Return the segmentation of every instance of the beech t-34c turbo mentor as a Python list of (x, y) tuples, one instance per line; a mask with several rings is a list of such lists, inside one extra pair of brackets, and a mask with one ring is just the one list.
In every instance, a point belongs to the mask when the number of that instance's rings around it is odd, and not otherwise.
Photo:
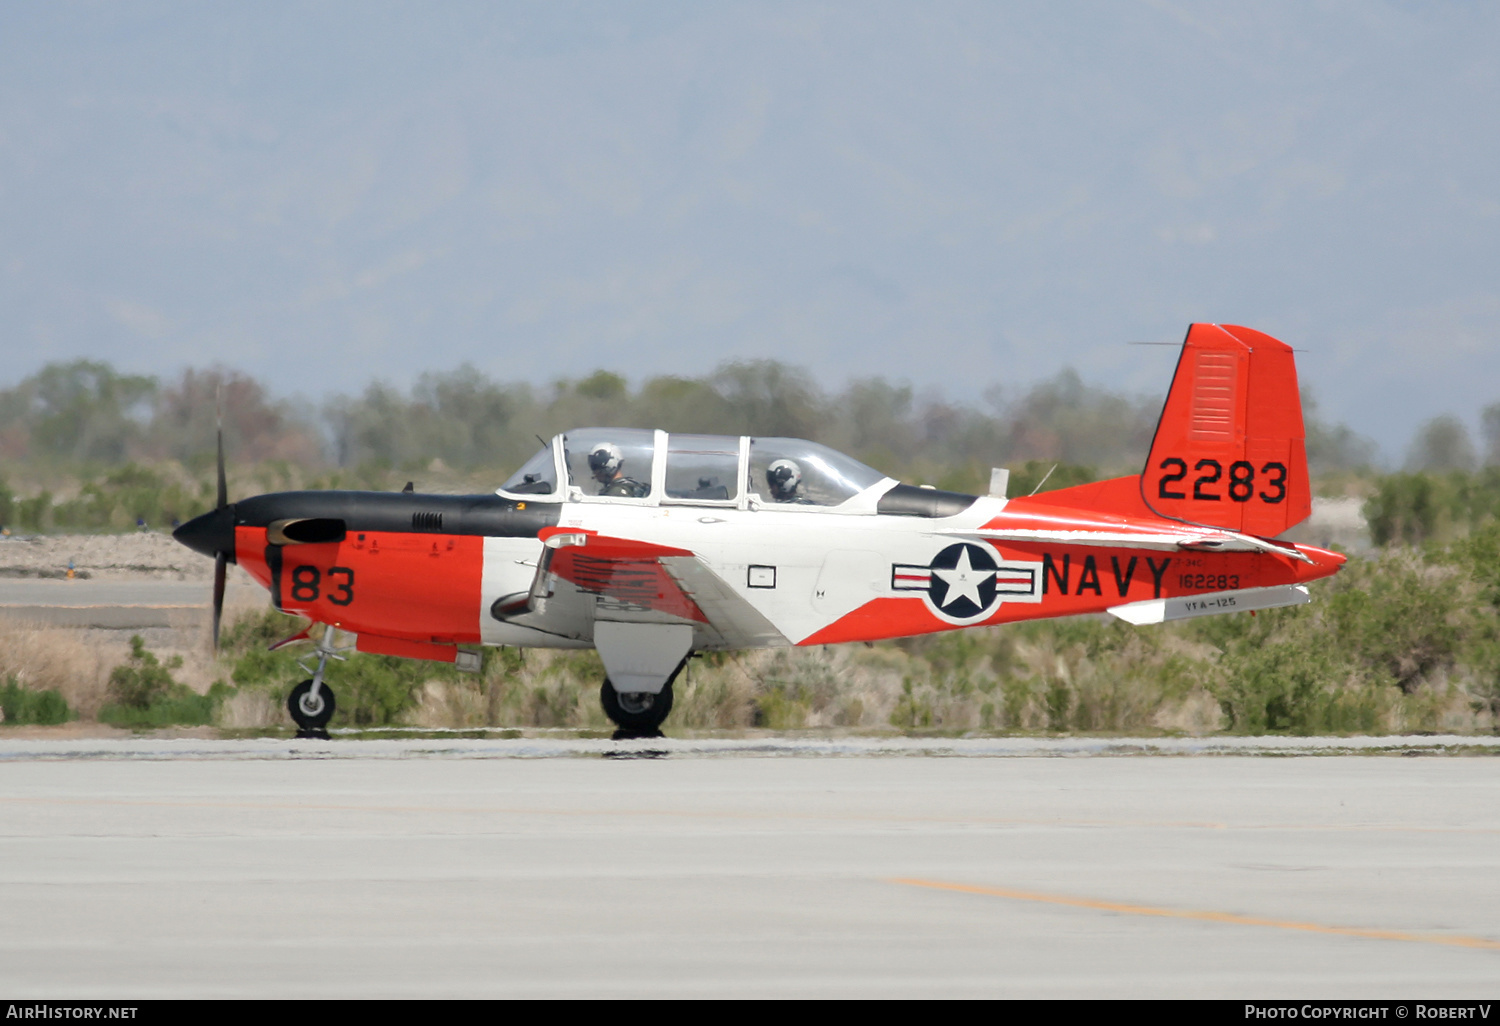
[(986, 497), (907, 486), (818, 443), (791, 438), (719, 436), (591, 427), (557, 436), (493, 494), (461, 496), (339, 491), (284, 492), (226, 503), (220, 442), (219, 505), (175, 532), (181, 543), (215, 558), (215, 636), (227, 562), (236, 562), (269, 589), (275, 607), (324, 624), (316, 674), (292, 689), (288, 709), (303, 731), (321, 732), (334, 711), (334, 695), (322, 677), (328, 658), (341, 648), (478, 667), (477, 644), (597, 649), (607, 674), (600, 691), (604, 710), (626, 735), (653, 735), (672, 707), (672, 683), (694, 651), (868, 641), (1040, 618), (1108, 612), (1135, 625), (1305, 603), (1308, 582), (1337, 572), (1343, 555), (1273, 539), (1309, 516), (1311, 502), (1300, 401), (1291, 347), (1262, 333), (1236, 326), (1197, 323), (1189, 329), (1143, 473), (1009, 500), (999, 470)]

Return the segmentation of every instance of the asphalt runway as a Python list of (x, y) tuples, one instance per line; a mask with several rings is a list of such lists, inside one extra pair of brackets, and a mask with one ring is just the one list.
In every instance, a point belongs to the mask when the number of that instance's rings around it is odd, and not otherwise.
[(389, 742), (5, 742), (0, 763), (0, 990), (17, 998), (278, 997), (1297, 997), (1493, 997), (1500, 988), (1500, 761), (1492, 757), (1295, 756), (960, 757), (993, 749), (953, 744), (947, 757), (747, 754), (748, 746), (667, 746), (667, 758), (600, 758), (603, 742), (498, 748), (479, 743)]

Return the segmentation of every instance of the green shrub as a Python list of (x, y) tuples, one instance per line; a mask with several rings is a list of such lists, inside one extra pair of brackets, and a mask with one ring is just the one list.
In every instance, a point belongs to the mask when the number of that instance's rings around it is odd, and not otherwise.
[(1365, 503), (1364, 512), (1374, 544), (1382, 547), (1392, 544), (1420, 545), (1434, 536), (1442, 506), (1433, 477), (1419, 472), (1387, 475), (1380, 479), (1376, 493)]
[[(329, 660), (324, 677), (335, 695), (336, 711), (331, 727), (397, 725), (417, 703), (425, 685), (435, 681), (477, 689), (489, 675), (488, 668), (503, 658), (497, 649), (483, 649), (480, 675), (462, 674), (452, 664), (351, 652), (342, 660)], [(315, 668), (317, 656), (312, 644), (303, 643), (273, 652), (268, 647), (295, 634), (307, 622), (269, 608), (228, 625), (221, 635), (220, 657), (232, 660), (231, 678), (238, 687), (270, 691), (283, 701), (294, 685), (312, 676), (306, 667)], [(310, 639), (320, 638), (325, 627), (318, 625), (311, 632)]]
[(12, 676), (0, 690), (0, 706), (5, 725), (56, 725), (74, 718), (74, 714), (58, 690), (37, 691), (21, 687)]
[(1435, 554), (1438, 559), (1460, 569), (1465, 574), (1472, 579), (1478, 588), (1480, 597), (1490, 611), (1500, 613), (1500, 522), (1492, 520), (1446, 550)]
[(1302, 609), (1263, 611), (1255, 616), (1215, 617), (1226, 623), (1204, 624), (1204, 633), (1216, 637), (1224, 652), (1210, 685), (1228, 720), (1231, 731), (1244, 734), (1275, 732), (1309, 734), (1335, 728), (1330, 720), (1347, 724), (1342, 729), (1374, 729), (1375, 724), (1345, 712), (1344, 688), (1360, 684), (1357, 671), (1331, 637)]
[(44, 489), (37, 495), (27, 499), (15, 500), (14, 507), (17, 526), (26, 531), (46, 531), (52, 526), (52, 494)]
[(1458, 471), (1390, 474), (1378, 477), (1374, 494), (1366, 502), (1364, 511), (1374, 543), (1382, 547), (1393, 544), (1417, 546), (1432, 543), (1450, 543), (1500, 516), (1500, 468), (1489, 467), (1477, 472)]
[(1437, 671), (1452, 669), (1458, 660), (1465, 637), (1478, 627), (1471, 607), (1472, 587), (1460, 571), (1400, 550), (1384, 554), (1377, 560), (1352, 562), (1322, 590), (1324, 606), (1313, 613), (1324, 620), (1327, 630), (1319, 641), (1355, 667), (1364, 680), (1390, 679), (1408, 694)]
[(175, 657), (167, 666), (163, 666), (154, 654), (145, 648), (143, 639), (138, 635), (131, 637), (131, 653), (128, 663), (117, 667), (112, 671), (108, 688), (108, 697), (111, 703), (133, 709), (146, 709), (155, 700), (168, 694), (178, 685), (169, 672), (181, 666), (180, 657)]
[(1454, 702), (1500, 715), (1500, 617), (1500, 526), (1492, 524), (1447, 549), (1389, 551), (1372, 560), (1351, 560), (1336, 577), (1313, 583), (1311, 605), (1243, 615), (1208, 617), (1178, 627), (1223, 653), (1208, 680), (1235, 732), (1345, 733), (1400, 729), (1434, 729)]
[(173, 678), (170, 671), (181, 666), (181, 658), (175, 657), (164, 665), (146, 648), (141, 637), (137, 635), (131, 638), (131, 654), (126, 664), (119, 665), (112, 671), (107, 692), (107, 703), (100, 709), (99, 720), (112, 725), (133, 728), (148, 728), (175, 725), (202, 725), (213, 722), (219, 703), (233, 691), (221, 682), (215, 684), (206, 695), (199, 695)]
[(404, 712), (414, 705), (422, 687), (430, 680), (455, 678), (457, 673), (445, 664), (362, 653), (341, 664), (330, 663), (327, 679), (336, 692), (338, 724), (361, 726), (387, 725), (397, 723)]

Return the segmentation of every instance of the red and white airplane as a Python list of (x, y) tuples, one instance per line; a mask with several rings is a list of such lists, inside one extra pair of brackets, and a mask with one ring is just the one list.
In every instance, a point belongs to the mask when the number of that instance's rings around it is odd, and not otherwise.
[(321, 732), (334, 712), (334, 695), (322, 677), (328, 658), (341, 648), (478, 667), (477, 645), (597, 648), (607, 674), (600, 691), (604, 710), (628, 734), (653, 735), (672, 708), (672, 682), (694, 651), (870, 641), (1024, 620), (1106, 612), (1136, 625), (1305, 603), (1308, 582), (1334, 574), (1345, 561), (1341, 554), (1273, 539), (1309, 516), (1311, 501), (1298, 386), (1291, 347), (1260, 332), (1230, 325), (1196, 324), (1190, 327), (1143, 473), (1024, 497), (1006, 498), (1003, 471), (995, 471), (989, 496), (974, 496), (906, 485), (818, 443), (791, 438), (702, 435), (591, 427), (558, 435), (493, 494), (459, 496), (339, 491), (283, 492), (226, 503), (221, 442), (218, 508), (180, 527), (178, 541), (216, 559), (215, 636), (228, 561), (237, 563), (268, 588), (276, 608), (325, 624), (315, 676), (292, 689), (288, 710), (303, 731)]

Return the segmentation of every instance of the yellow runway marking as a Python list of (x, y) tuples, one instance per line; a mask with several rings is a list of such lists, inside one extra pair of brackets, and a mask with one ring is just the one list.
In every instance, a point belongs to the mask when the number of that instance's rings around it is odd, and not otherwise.
[(1472, 936), (1423, 934), (1400, 931), (1330, 926), (1321, 924), (1248, 916), (1204, 910), (1183, 910), (1112, 902), (1073, 896), (1049, 894), (1003, 888), (910, 878), (893, 878), (887, 882), (907, 886), (974, 894), (1141, 916), (1183, 919), (1265, 927), (1312, 933), (1424, 943), (1458, 947), (1500, 950), (1500, 942)]

